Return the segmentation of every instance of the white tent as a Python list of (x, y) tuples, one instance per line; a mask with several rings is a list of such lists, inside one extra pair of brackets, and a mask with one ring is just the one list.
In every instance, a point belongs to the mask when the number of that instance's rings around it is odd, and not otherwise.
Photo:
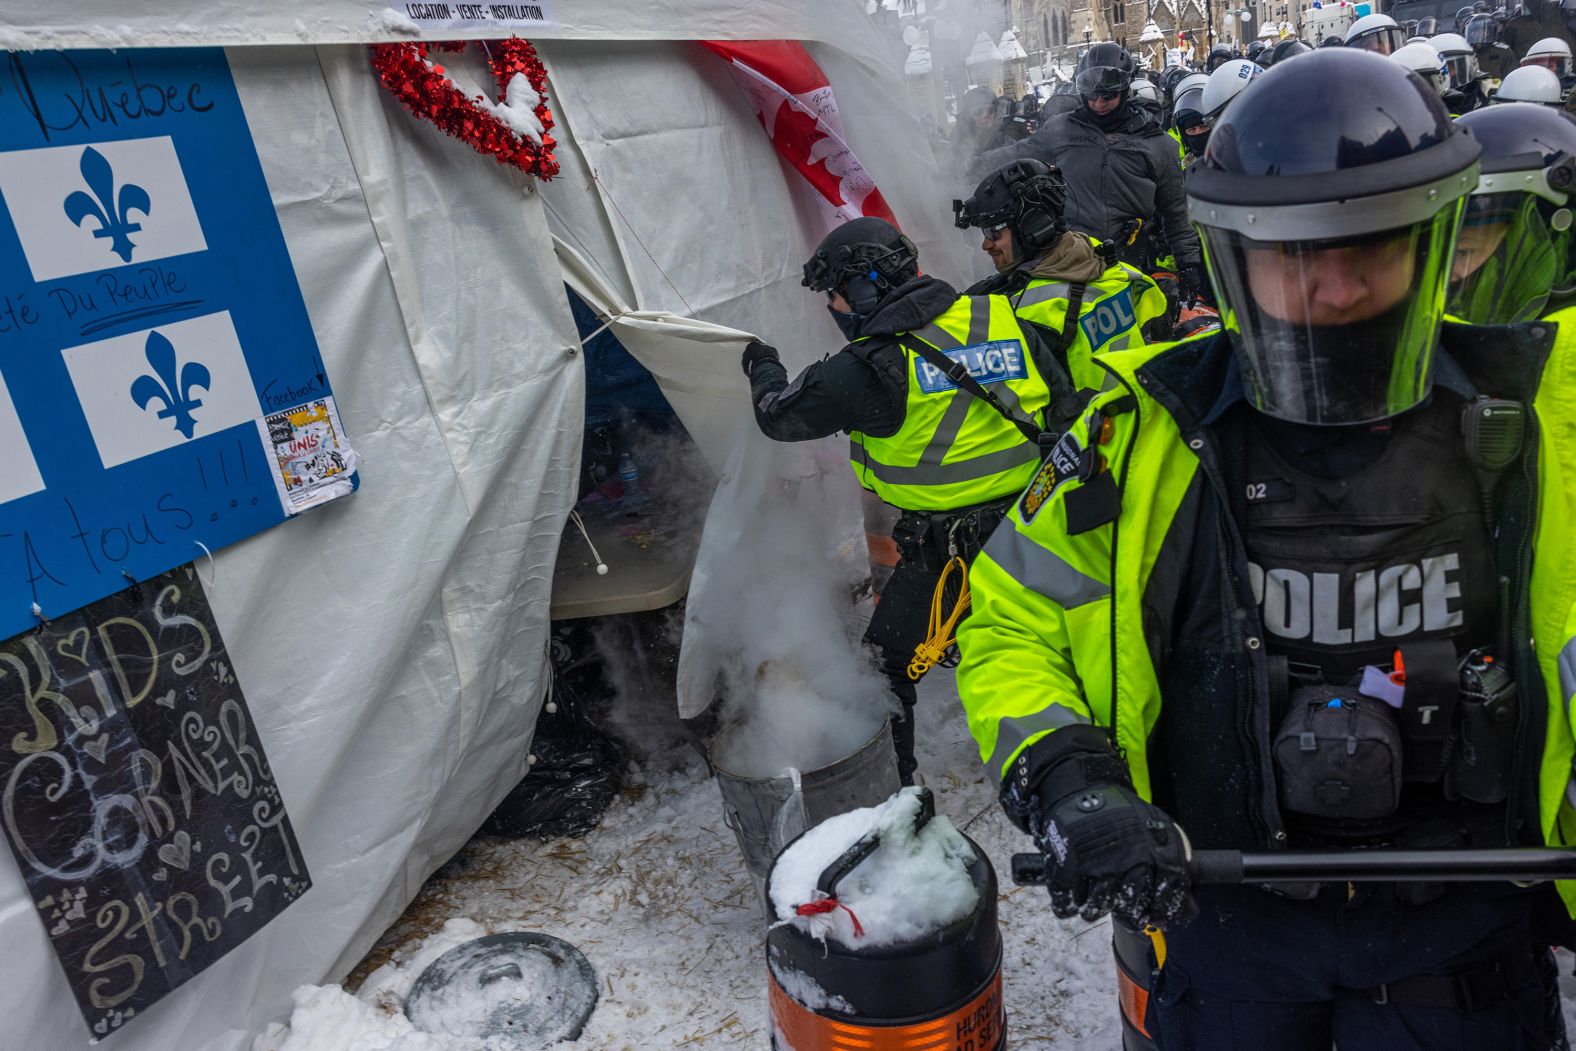
[[(799, 175), (780, 160), (722, 61), (691, 41), (706, 39), (803, 39), (831, 80), (851, 143), (935, 273), (964, 275), (925, 137), (906, 112), (900, 71), (862, 9), (843, 0), (691, 0), (683, 5), (596, 0), (541, 4), (555, 21), (529, 33), (547, 63), (562, 175), (541, 186), (411, 117), (371, 75), (366, 42), (412, 38), (410, 22), (367, 0), (83, 0), (72, 5), (0, 0), (0, 44), (15, 50), (224, 46), (346, 427), (362, 460), (360, 493), (216, 554), (210, 597), (315, 885), (261, 932), (109, 1038), (117, 1051), (237, 1051), (265, 1022), (287, 1015), (295, 986), (343, 978), (436, 867), (460, 847), (522, 773), (545, 683), (548, 596), (562, 527), (575, 495), (584, 392), (578, 340), (562, 284), (572, 284), (652, 373), (703, 450), (722, 451), (749, 410), (738, 363), (741, 332), (760, 333), (795, 368), (836, 345), (820, 303), (799, 287), (798, 267), (823, 228)], [(1, 1045), (53, 1050), (85, 1047), (90, 1039), (11, 854), (0, 850)], [(435, 39), (498, 36), (496, 28), (430, 31)]]

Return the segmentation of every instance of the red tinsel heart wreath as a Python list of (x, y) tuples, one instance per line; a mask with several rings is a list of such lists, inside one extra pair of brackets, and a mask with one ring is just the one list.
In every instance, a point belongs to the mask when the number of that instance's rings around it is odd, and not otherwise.
[(546, 103), (546, 75), (532, 44), (518, 37), (486, 44), (490, 56), (489, 67), (495, 79), (500, 99), (507, 103), (511, 85), (517, 76), (523, 76), (538, 99), (532, 110), (541, 127), (540, 144), (484, 107), (491, 104), (466, 94), (449, 79), (442, 67), (426, 61), (429, 51), (461, 52), (467, 44), (463, 41), (391, 43), (372, 45), (372, 63), (382, 85), (418, 118), (430, 120), (448, 134), (471, 145), (477, 151), (548, 181), (560, 170), (552, 151), (556, 141), (547, 133), (555, 124)]

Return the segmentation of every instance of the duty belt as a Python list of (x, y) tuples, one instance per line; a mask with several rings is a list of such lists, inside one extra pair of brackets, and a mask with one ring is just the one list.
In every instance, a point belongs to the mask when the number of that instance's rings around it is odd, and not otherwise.
[(963, 509), (933, 512), (905, 511), (894, 527), (892, 534), (904, 562), (919, 567), (938, 571), (953, 557), (960, 557), (970, 563), (983, 547), (996, 527), (1006, 515), (1016, 497)]

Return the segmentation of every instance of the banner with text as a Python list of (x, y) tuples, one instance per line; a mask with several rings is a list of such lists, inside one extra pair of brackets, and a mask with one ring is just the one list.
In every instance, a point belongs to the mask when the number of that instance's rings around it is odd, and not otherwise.
[[(16, 91), (0, 93), (0, 444), (0, 634), (2, 639), (221, 547), (279, 523), (303, 509), (354, 491), (355, 465), (238, 96), (221, 49), (9, 53), (6, 60)], [(280, 419), (308, 420), (279, 447)]]
[(255, 933), (310, 887), (310, 879), (278, 789), (196, 571), (188, 564), (0, 644), (0, 810), (7, 839), (94, 1040), (112, 1033)]
[(398, 15), (408, 18), (423, 29), (498, 28), (502, 34), (515, 34), (557, 26), (548, 0), (530, 0), (526, 2), (492, 2), (458, 3), (445, 0), (390, 0), (390, 9)]

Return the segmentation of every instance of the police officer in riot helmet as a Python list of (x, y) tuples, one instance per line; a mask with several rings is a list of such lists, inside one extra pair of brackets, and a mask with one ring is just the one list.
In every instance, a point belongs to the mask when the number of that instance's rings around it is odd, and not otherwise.
[(1474, 12), (1466, 19), (1460, 32), (1477, 54), (1479, 67), (1485, 75), (1495, 79), (1501, 79), (1516, 66), (1516, 57), (1509, 47), (1500, 41), (1500, 25), (1487, 12)]
[(1162, 128), (1153, 105), (1132, 102), (1131, 85), (1137, 68), (1133, 56), (1120, 44), (1105, 42), (1093, 44), (1079, 60), (1074, 82), (1082, 106), (1043, 121), (1038, 132), (1021, 142), (982, 155), (975, 167), (977, 177), (1017, 159), (1032, 159), (1056, 166), (1063, 174), (1070, 190), (1065, 213), (1070, 227), (1119, 246), (1119, 258), (1145, 270), (1167, 254), (1174, 256), (1179, 282), (1193, 295), (1207, 296), (1197, 237), (1186, 220), (1183, 189), (1176, 142)]
[(1525, 56), (1537, 42), (1553, 36), (1569, 45), (1576, 45), (1576, 36), (1570, 24), (1570, 12), (1563, 8), (1560, 0), (1527, 0), (1517, 8), (1513, 8), (1512, 16), (1502, 24), (1500, 38), (1517, 57)]
[(1346, 31), (1344, 41), (1345, 46), (1374, 51), (1382, 55), (1389, 55), (1406, 43), (1406, 32), (1388, 15), (1375, 13), (1358, 18)]
[(1527, 103), (1500, 103), (1459, 118), (1483, 148), (1480, 179), (1469, 200), (1453, 258), (1448, 309), (1451, 315), (1473, 324), (1497, 324), (1531, 320), (1545, 315), (1552, 294), (1557, 290), (1568, 291), (1576, 281), (1576, 232), (1573, 228), (1573, 198), (1576, 193), (1576, 124), (1548, 107)]
[(1274, 65), (1288, 60), (1298, 55), (1307, 53), (1314, 50), (1298, 38), (1288, 38), (1277, 43), (1268, 56), (1268, 65)]
[(908, 674), (917, 646), (927, 638), (933, 595), (951, 553), (970, 560), (1003, 514), (1004, 504), (1023, 487), (1038, 465), (1047, 405), (1072, 393), (1064, 373), (1020, 327), (1005, 297), (960, 295), (943, 280), (920, 274), (916, 249), (909, 239), (883, 218), (861, 217), (842, 225), (824, 238), (804, 267), (803, 285), (826, 296), (828, 313), (848, 342), (841, 351), (807, 366), (791, 383), (776, 348), (753, 340), (742, 354), (757, 423), (765, 436), (782, 442), (806, 441), (848, 431), (854, 472), (861, 485), (903, 512), (892, 534), (902, 558), (888, 581), (864, 639), (880, 652), (882, 669), (901, 707), (892, 729), (902, 783), (912, 784), (916, 766), (914, 712), (918, 677)]
[(972, 615), (960, 634), (959, 694), (1006, 809), (1042, 853), (1053, 910), (1090, 921), (1110, 911), (1124, 973), (1151, 987), (1141, 1023), (1160, 1049), (1370, 1048), (1392, 1051), (1542, 1051), (1554, 1043), (1543, 1009), (1547, 953), (1532, 918), (1549, 893), (1507, 883), (1189, 885), (1190, 850), (1500, 849), (1576, 841), (1576, 806), (1565, 795), (1575, 740), (1564, 712), (1571, 688), (1553, 651), (1576, 646), (1576, 546), (1570, 542), (1576, 432), (1554, 408), (1570, 397), (1576, 326), (1529, 323), (1485, 329), (1442, 323), (1457, 226), (1478, 176), (1479, 143), (1451, 120), (1438, 95), (1399, 63), (1343, 46), (1275, 65), (1225, 111), (1188, 179), (1189, 213), (1202, 232), (1225, 332), (1101, 359), (1113, 380), (1045, 464), (971, 570)]
[(1231, 47), (1224, 44), (1217, 44), (1211, 47), (1206, 58), (1205, 72), (1212, 72), (1221, 65), (1235, 57)]

